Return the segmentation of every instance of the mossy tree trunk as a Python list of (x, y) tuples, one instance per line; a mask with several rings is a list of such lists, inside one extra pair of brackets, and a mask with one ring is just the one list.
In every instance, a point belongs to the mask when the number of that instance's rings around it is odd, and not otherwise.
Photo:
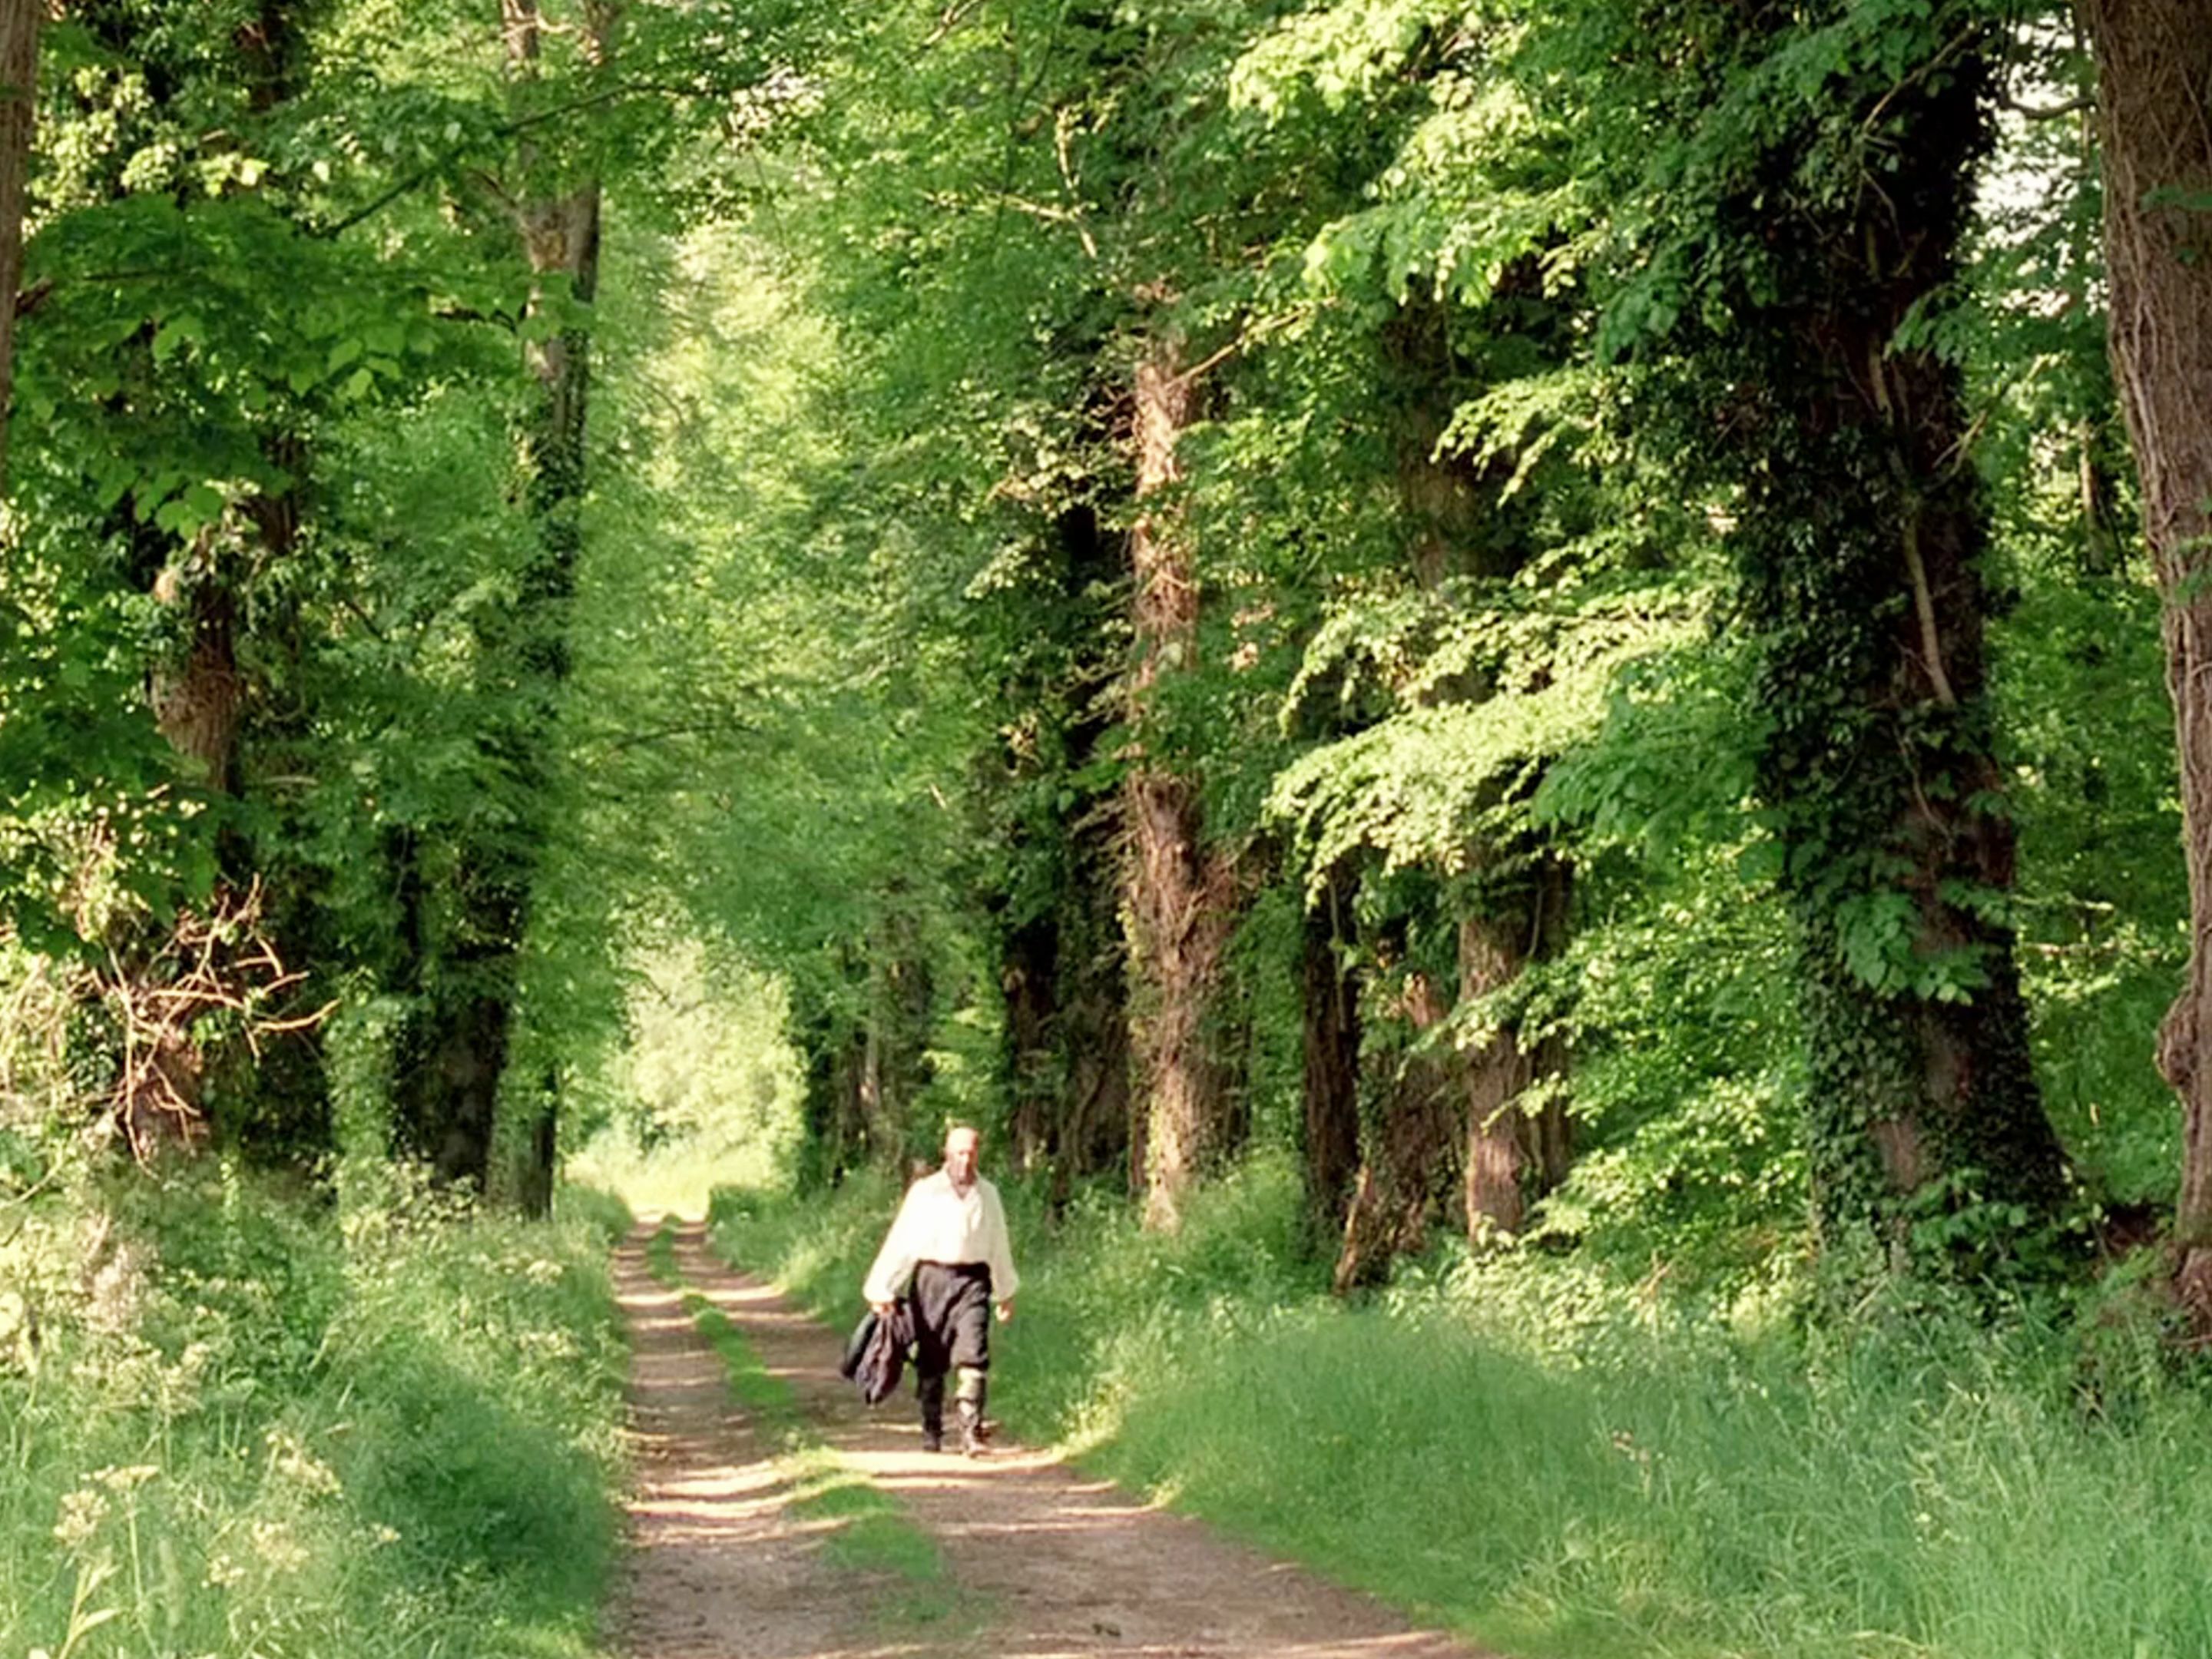
[(1446, 1212), (1455, 1175), (1466, 1104), (1467, 1070), (1462, 1058), (1436, 1031), (1450, 1011), (1449, 999), (1434, 975), (1389, 960), (1395, 947), (1386, 943), (1380, 952), (1386, 960), (1369, 985), (1370, 994), (1388, 986), (1368, 1027), (1386, 1024), (1398, 1027), (1399, 1041), (1374, 1045), (1369, 1060), (1383, 1072), (1374, 1085), (1376, 1103), (1351, 1194), (1333, 1274), (1333, 1289), (1339, 1294), (1386, 1280), (1395, 1258), (1425, 1249), (1432, 1222)]
[[(1500, 1235), (1515, 1237), (1525, 1229), (1528, 1204), (1549, 1192), (1565, 1178), (1571, 1156), (1571, 1125), (1565, 1105), (1565, 1045), (1555, 1036), (1525, 1037), (1517, 1017), (1498, 1020), (1486, 1038), (1465, 1055), (1464, 1218), (1468, 1237), (1478, 1244)], [(1464, 1006), (1513, 988), (1535, 963), (1553, 953), (1564, 940), (1572, 867), (1559, 858), (1538, 858), (1533, 869), (1516, 876), (1513, 903), (1498, 893), (1462, 918), (1459, 932), (1460, 1004)]]
[(1012, 827), (994, 826), (1016, 849), (1007, 890), (994, 895), (1006, 1029), (1006, 1073), (1010, 1093), (1009, 1151), (1016, 1169), (1047, 1176), (1053, 1202), (1065, 1202), (1077, 1181), (1121, 1167), (1127, 1157), (1130, 1103), (1126, 940), (1118, 910), (1121, 877), (1115, 851), (1119, 800), (1084, 780), (1097, 769), (1118, 710), (1109, 693), (1117, 666), (1105, 644), (1106, 599), (1125, 574), (1124, 542), (1104, 532), (1090, 502), (1079, 499), (1060, 509), (1042, 546), (1049, 586), (1028, 605), (1036, 672), (1015, 677), (1007, 700), (1031, 712), (1006, 744), (1005, 764), (1018, 799)]
[(1711, 417), (1741, 490), (1734, 546), (1769, 726), (1759, 762), (1760, 793), (1781, 854), (1781, 888), (1802, 927), (1802, 998), (1810, 1056), (1805, 1114), (1818, 1237), (1836, 1259), (1915, 1263), (1911, 1217), (1933, 1208), (1983, 1218), (1950, 1232), (1972, 1267), (2008, 1254), (2021, 1222), (2051, 1218), (2066, 1190), (2065, 1162), (2033, 1078), (2007, 905), (2014, 884), (2014, 841), (1985, 694), (1982, 559), (1987, 537), (1958, 369), (1899, 329), (1951, 283), (1985, 132), (1986, 65), (1971, 37), (1935, 42), (1900, 79), (1887, 64), (1856, 78), (1855, 104), (1824, 106), (1818, 118), (1856, 131), (1855, 174), (1844, 188), (1803, 176), (1804, 131), (1770, 146), (1741, 191), (1718, 204), (1719, 225), (1760, 279), (1736, 299), (1735, 328), (1707, 376), (1729, 388)]
[(1054, 1124), (1060, 1103), (1060, 1067), (1055, 1039), (1060, 995), (1058, 980), (1060, 936), (1056, 914), (1048, 913), (1025, 918), (1004, 932), (999, 941), (999, 981), (1002, 1001), (1006, 1078), (1010, 1095), (1007, 1133), (1009, 1158), (1014, 1170), (1030, 1176), (1046, 1172), (1050, 1165)]
[(936, 992), (920, 921), (898, 888), (887, 894), (867, 951), (868, 1004), (862, 1036), (860, 1100), (871, 1161), (892, 1172), (900, 1170), (911, 1133), (928, 1147), (942, 1144), (942, 1127), (913, 1124), (915, 1103), (932, 1079), (927, 1048)]
[[(533, 535), (510, 611), (479, 629), (480, 678), (509, 688), (509, 702), (479, 741), (514, 793), (513, 821), (471, 836), (457, 859), (454, 927), (405, 1040), (398, 1128), (403, 1145), (428, 1158), (441, 1180), (489, 1188), (522, 947), (550, 805), (551, 744), (570, 657), (568, 631), (582, 538), (591, 346), (588, 327), (572, 317), (524, 349), (535, 401), (519, 434), (523, 503)], [(599, 266), (600, 185), (526, 142), (516, 160), (517, 178), (504, 194), (532, 281), (532, 310), (541, 313), (557, 295), (586, 314), (596, 295)], [(558, 1084), (537, 1091), (514, 1142), (516, 1193), (550, 1192), (549, 1172), (533, 1166), (557, 1146)], [(500, 20), (511, 79), (519, 94), (537, 84), (548, 25), (534, 0), (501, 0)], [(592, 69), (604, 68), (612, 55), (620, 7), (586, 3), (580, 17), (584, 58)]]
[(2162, 597), (2168, 692), (2174, 709), (2191, 922), (2186, 979), (2159, 1033), (2158, 1065), (2180, 1098), (2184, 1118), (2183, 1160), (2175, 1224), (2177, 1287), (2199, 1331), (2212, 1330), (2212, 24), (2198, 0), (2083, 0), (2080, 9), (2098, 64), (2112, 356), (2141, 478), (2145, 527)]
[(1073, 847), (1073, 874), (1060, 932), (1059, 1004), (1055, 1043), (1063, 1067), (1052, 1151), (1054, 1200), (1065, 1200), (1075, 1179), (1102, 1176), (1126, 1164), (1129, 1152), (1133, 1092), (1127, 939), (1118, 909), (1113, 825), (1101, 815), (1078, 826)]
[[(1506, 498), (1515, 460), (1501, 455), (1483, 465), (1440, 447), (1459, 399), (1473, 391), (1455, 370), (1450, 314), (1438, 301), (1415, 301), (1396, 319), (1387, 343), (1398, 409), (1397, 488), (1409, 530), (1412, 571), (1421, 586), (1444, 596), (1457, 584), (1510, 582), (1525, 569), (1538, 539), (1522, 510)], [(1559, 1040), (1523, 1042), (1517, 1015), (1504, 1016), (1480, 1041), (1455, 1038), (1446, 1056), (1460, 1101), (1458, 1168), (1466, 1233), (1476, 1243), (1524, 1230), (1528, 1204), (1563, 1179), (1570, 1148), (1565, 1104), (1566, 1054)], [(1565, 946), (1573, 866), (1539, 830), (1528, 829), (1468, 844), (1462, 856), (1470, 874), (1451, 883), (1458, 969), (1455, 1006), (1463, 1011), (1481, 999), (1510, 999), (1528, 969)], [(1483, 327), (1517, 339), (1555, 325), (1559, 303), (1547, 294), (1540, 260), (1527, 255), (1510, 264), (1493, 283)], [(1495, 679), (1486, 673), (1464, 673), (1437, 689), (1436, 701), (1479, 703), (1496, 693)]]

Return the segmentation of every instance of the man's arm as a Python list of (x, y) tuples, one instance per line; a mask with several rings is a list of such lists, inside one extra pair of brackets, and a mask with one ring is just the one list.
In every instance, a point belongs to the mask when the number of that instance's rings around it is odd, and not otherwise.
[(863, 1297), (879, 1315), (887, 1314), (895, 1302), (904, 1291), (919, 1261), (911, 1243), (913, 1228), (908, 1218), (913, 1207), (914, 1189), (910, 1188), (868, 1273), (864, 1279)]
[(987, 1252), (998, 1317), (1002, 1322), (1012, 1316), (1013, 1299), (1021, 1280), (1012, 1261), (1009, 1234), (1001, 1200), (994, 1184), (985, 1191)]

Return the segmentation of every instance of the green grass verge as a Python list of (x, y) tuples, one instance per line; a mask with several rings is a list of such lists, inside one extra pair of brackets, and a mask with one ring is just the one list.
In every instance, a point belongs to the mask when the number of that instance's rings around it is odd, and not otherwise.
[[(2123, 1326), (2101, 1331), (2096, 1346), (2024, 1324), (1998, 1330), (1939, 1315), (1863, 1328), (1849, 1342), (1812, 1342), (1749, 1310), (1696, 1310), (1556, 1261), (1466, 1263), (1426, 1285), (1355, 1306), (1328, 1299), (1297, 1246), (1293, 1174), (1262, 1164), (1206, 1195), (1176, 1241), (1145, 1237), (1115, 1209), (1080, 1212), (1053, 1232), (1009, 1193), (1025, 1281), (1018, 1319), (994, 1340), (994, 1406), (1023, 1438), (1072, 1444), (1088, 1467), (1504, 1650), (1538, 1659), (2176, 1659), (2212, 1652), (2212, 1412)], [(843, 1320), (894, 1197), (878, 1189), (811, 1200), (803, 1208), (730, 1193), (714, 1208), (716, 1248)]]
[(466, 1215), (386, 1169), (346, 1170), (335, 1198), (272, 1190), (213, 1160), (40, 1202), (19, 1215), (0, 1273), (35, 1311), (37, 1338), (0, 1360), (0, 1653), (138, 1656), (234, 1655), (296, 1659), (590, 1656), (618, 1543), (621, 1388), (627, 1358), (604, 1255), (613, 1213), (545, 1224)]
[(686, 1284), (675, 1257), (674, 1219), (665, 1218), (647, 1243), (647, 1267), (658, 1282), (678, 1293), (696, 1328), (720, 1359), (733, 1401), (752, 1414), (767, 1431), (794, 1445), (811, 1443), (790, 1387), (768, 1372), (726, 1316), (708, 1297)]

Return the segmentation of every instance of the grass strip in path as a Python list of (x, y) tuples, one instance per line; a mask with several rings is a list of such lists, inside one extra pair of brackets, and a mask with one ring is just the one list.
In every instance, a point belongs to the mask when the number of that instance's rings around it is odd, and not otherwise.
[(720, 1306), (687, 1282), (679, 1260), (674, 1218), (664, 1218), (647, 1246), (647, 1261), (656, 1280), (678, 1295), (701, 1336), (714, 1352), (723, 1368), (732, 1400), (750, 1415), (764, 1437), (783, 1446), (777, 1467), (779, 1480), (792, 1489), (784, 1506), (787, 1515), (822, 1530), (822, 1558), (836, 1571), (866, 1582), (866, 1620), (880, 1632), (927, 1628), (940, 1638), (981, 1627), (988, 1619), (988, 1607), (978, 1598), (961, 1595), (934, 1539), (860, 1469), (826, 1443), (810, 1425), (790, 1384), (770, 1373)]

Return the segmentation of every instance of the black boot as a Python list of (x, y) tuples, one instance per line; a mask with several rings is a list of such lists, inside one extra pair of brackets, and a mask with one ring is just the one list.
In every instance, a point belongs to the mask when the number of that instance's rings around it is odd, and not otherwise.
[(945, 1377), (941, 1375), (917, 1377), (917, 1389), (921, 1409), (922, 1449), (933, 1453), (941, 1450), (943, 1443), (943, 1413), (945, 1393)]

